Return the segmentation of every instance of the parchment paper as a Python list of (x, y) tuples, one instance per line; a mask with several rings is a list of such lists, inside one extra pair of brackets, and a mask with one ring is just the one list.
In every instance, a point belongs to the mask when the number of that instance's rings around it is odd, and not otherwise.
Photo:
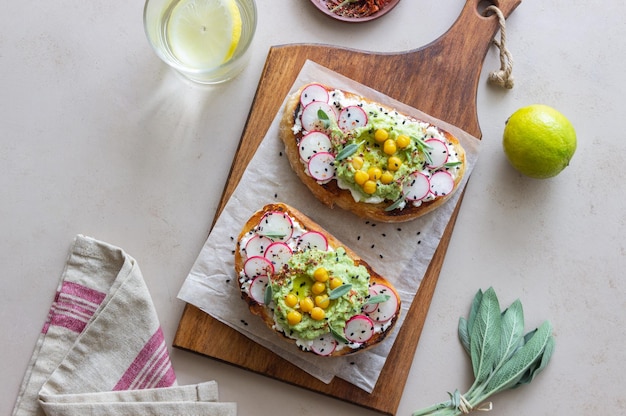
[[(284, 153), (284, 147), (278, 136), (278, 125), (283, 112), (281, 107), (236, 189), (223, 210), (179, 292), (178, 297), (202, 310), (279, 355), (323, 382), (329, 383), (335, 375), (369, 392), (373, 390), (391, 348), (446, 227), (478, 156), (479, 140), (452, 125), (436, 119), (317, 64), (307, 60), (293, 86), (290, 95), (307, 82), (319, 82), (359, 94), (421, 120), (428, 121), (453, 134), (459, 139), (466, 152), (467, 168), (465, 177), (460, 187), (449, 201), (431, 213), (410, 222), (389, 224), (366, 221), (338, 208), (330, 209), (315, 198), (292, 170)], [(344, 357), (322, 357), (300, 351), (266, 326), (260, 319), (249, 312), (247, 305), (241, 298), (234, 269), (234, 251), (237, 237), (242, 227), (252, 214), (267, 203), (283, 202), (293, 206), (311, 218), (356, 252), (376, 270), (394, 284), (400, 294), (402, 305), (402, 312), (394, 330), (383, 342), (370, 350)]]

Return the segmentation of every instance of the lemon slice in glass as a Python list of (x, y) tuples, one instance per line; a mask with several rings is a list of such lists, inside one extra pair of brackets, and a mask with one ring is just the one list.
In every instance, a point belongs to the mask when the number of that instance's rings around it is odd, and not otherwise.
[(173, 54), (184, 64), (195, 68), (206, 69), (216, 67), (229, 60), (233, 55), (241, 38), (242, 24), (241, 15), (235, 0), (181, 0), (172, 10), (166, 29), (168, 43)]

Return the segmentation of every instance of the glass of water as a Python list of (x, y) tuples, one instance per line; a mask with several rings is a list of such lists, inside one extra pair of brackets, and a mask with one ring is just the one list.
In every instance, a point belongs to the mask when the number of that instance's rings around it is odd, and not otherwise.
[(147, 37), (155, 52), (163, 61), (189, 79), (202, 84), (214, 84), (226, 81), (236, 76), (246, 65), (257, 22), (257, 12), (254, 0), (146, 0), (144, 11), (144, 26)]

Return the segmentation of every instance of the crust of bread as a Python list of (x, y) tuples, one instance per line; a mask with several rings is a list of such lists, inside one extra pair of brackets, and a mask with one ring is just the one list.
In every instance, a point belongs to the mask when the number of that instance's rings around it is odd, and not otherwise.
[[(343, 247), (348, 255), (356, 265), (365, 266), (370, 276), (370, 285), (377, 284), (383, 284), (393, 291), (398, 301), (396, 312), (385, 331), (376, 334), (358, 349), (344, 348), (335, 351), (328, 356), (342, 356), (366, 350), (381, 342), (393, 329), (401, 311), (401, 304), (400, 297), (394, 286), (385, 278), (372, 269), (370, 265), (360, 257), (352, 250), (323, 228), (298, 210), (284, 203), (276, 203), (267, 205), (253, 214), (243, 227), (238, 237), (235, 253), (235, 270), (238, 277), (243, 269), (245, 259), (241, 252), (240, 243), (243, 237), (256, 227), (266, 212), (281, 211), (286, 213), (297, 221), (306, 231), (317, 231), (323, 233), (327, 240), (329, 247), (334, 249)], [(238, 279), (242, 299), (246, 301), (251, 312), (261, 318), (267, 325), (271, 329), (279, 334), (288, 342), (295, 344), (295, 340), (287, 337), (281, 332), (276, 330), (272, 311), (264, 305), (257, 302), (241, 289), (243, 283)]]
[[(336, 206), (352, 212), (362, 218), (388, 223), (405, 222), (422, 216), (434, 210), (446, 202), (456, 191), (465, 173), (466, 163), (466, 157), (465, 152), (457, 138), (445, 130), (439, 129), (453, 146), (462, 164), (459, 169), (454, 185), (453, 191), (444, 196), (440, 196), (430, 201), (424, 201), (419, 207), (408, 204), (405, 208), (386, 211), (387, 207), (391, 205), (391, 200), (375, 204), (355, 201), (350, 191), (339, 188), (335, 179), (325, 184), (320, 184), (306, 173), (299, 155), (298, 142), (302, 138), (302, 133), (294, 134), (292, 129), (300, 107), (300, 96), (303, 89), (310, 84), (303, 86), (295, 93), (288, 97), (280, 123), (279, 130), (279, 135), (285, 146), (285, 153), (293, 170), (319, 201), (332, 208)], [(350, 92), (342, 91), (346, 97), (357, 97), (364, 101), (371, 101)], [(395, 110), (380, 104), (376, 105), (394, 111)], [(329, 92), (335, 89), (325, 86)]]

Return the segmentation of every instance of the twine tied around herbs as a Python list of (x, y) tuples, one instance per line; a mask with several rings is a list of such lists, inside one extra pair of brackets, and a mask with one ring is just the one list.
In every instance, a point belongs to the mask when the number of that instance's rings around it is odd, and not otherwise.
[(505, 17), (499, 8), (494, 5), (489, 5), (482, 15), (487, 16), (489, 12), (494, 12), (498, 17), (500, 28), (500, 40), (494, 39), (493, 42), (500, 51), (500, 69), (490, 73), (488, 81), (504, 88), (512, 89), (514, 85), (513, 75), (512, 77), (513, 62), (512, 55), (506, 47), (506, 30)]
[(464, 414), (468, 414), (473, 411), (490, 412), (493, 408), (492, 402), (488, 402), (480, 404), (476, 407), (472, 407), (468, 400), (462, 395), (459, 395), (460, 402), (457, 407), (459, 411)]

